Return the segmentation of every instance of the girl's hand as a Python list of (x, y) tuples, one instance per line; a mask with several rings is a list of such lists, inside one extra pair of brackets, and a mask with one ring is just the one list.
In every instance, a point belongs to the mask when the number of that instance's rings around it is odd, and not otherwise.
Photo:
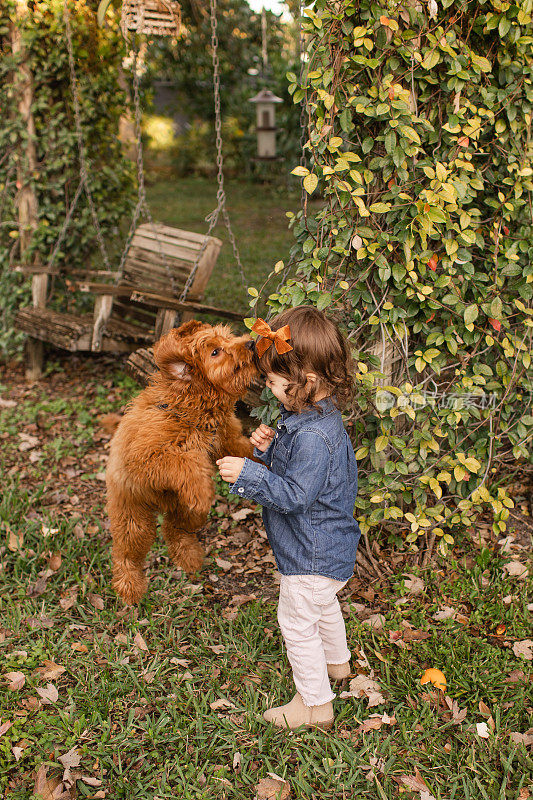
[(250, 436), (250, 441), (256, 448), (262, 452), (266, 451), (270, 445), (275, 435), (275, 431), (273, 429), (262, 423)]
[(215, 461), (219, 469), (222, 479), (229, 483), (235, 483), (245, 463), (245, 458), (227, 456)]

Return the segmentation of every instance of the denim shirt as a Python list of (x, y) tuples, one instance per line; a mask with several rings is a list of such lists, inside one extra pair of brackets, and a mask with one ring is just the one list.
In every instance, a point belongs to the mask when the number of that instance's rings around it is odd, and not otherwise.
[(353, 512), (357, 491), (357, 464), (352, 446), (343, 424), (341, 414), (329, 397), (318, 402), (323, 410), (307, 409), (300, 414), (290, 413), (283, 405), (274, 439), (265, 454), (254, 449), (254, 455), (264, 463), (260, 464), (247, 458), (237, 480), (229, 487), (231, 492), (255, 501), (263, 506), (263, 521), (279, 570), (283, 575), (316, 574), (344, 581), (350, 578), (354, 569), (357, 547), (361, 533)]

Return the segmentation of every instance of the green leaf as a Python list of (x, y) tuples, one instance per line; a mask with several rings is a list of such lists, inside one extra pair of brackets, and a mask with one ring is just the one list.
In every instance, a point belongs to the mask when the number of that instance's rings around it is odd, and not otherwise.
[(422, 63), (422, 65), (425, 69), (430, 70), (436, 66), (440, 59), (440, 55), (436, 50), (432, 50), (427, 52)]
[(384, 213), (388, 212), (391, 208), (391, 204), (389, 203), (378, 202), (371, 205), (369, 210), (373, 213)]
[(388, 437), (384, 435), (378, 437), (375, 441), (375, 446), (376, 452), (380, 452), (386, 448), (388, 444)]
[(466, 324), (470, 324), (474, 322), (478, 316), (479, 310), (477, 305), (473, 304), (465, 308), (464, 315), (464, 319)]
[(508, 33), (511, 28), (511, 21), (506, 17), (502, 16), (499, 23), (498, 28), (499, 33), (502, 38)]
[(308, 194), (312, 194), (316, 188), (318, 184), (318, 177), (315, 173), (310, 173), (303, 179), (303, 185), (305, 190)]
[(112, 0), (101, 0), (98, 7), (97, 14), (97, 21), (99, 26), (102, 27), (104, 20), (106, 14), (108, 9), (112, 2)]
[(325, 292), (321, 292), (316, 305), (318, 310), (322, 310), (330, 305), (332, 301), (332, 297), (331, 292), (327, 291)]
[(302, 177), (307, 176), (309, 173), (309, 169), (303, 166), (296, 166), (291, 172), (291, 174)]
[(502, 302), (500, 297), (495, 297), (490, 306), (491, 317), (498, 319), (502, 312)]

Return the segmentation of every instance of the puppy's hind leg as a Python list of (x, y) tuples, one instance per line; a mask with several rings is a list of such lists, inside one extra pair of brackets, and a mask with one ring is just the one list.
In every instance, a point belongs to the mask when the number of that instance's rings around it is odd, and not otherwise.
[(113, 537), (113, 587), (125, 603), (129, 605), (138, 603), (146, 591), (147, 583), (143, 567), (146, 556), (155, 539), (156, 529), (154, 513), (147, 507), (140, 505), (130, 505), (109, 497), (108, 502), (108, 509)]
[(205, 521), (205, 515), (189, 514), (185, 508), (166, 512), (161, 530), (168, 546), (169, 556), (175, 564), (189, 574), (193, 573), (201, 569), (204, 557), (204, 551), (193, 531), (198, 529)]

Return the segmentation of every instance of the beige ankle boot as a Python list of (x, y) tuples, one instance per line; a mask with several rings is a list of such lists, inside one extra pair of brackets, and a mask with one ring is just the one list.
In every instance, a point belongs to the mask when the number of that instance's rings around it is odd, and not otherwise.
[(306, 706), (303, 701), (299, 693), (296, 693), (292, 700), (285, 705), (269, 709), (262, 715), (267, 722), (272, 722), (276, 727), (284, 728), (295, 729), (303, 725), (310, 727), (317, 727), (323, 729), (328, 729), (332, 727), (334, 722), (334, 715), (332, 701), (316, 706)]
[(346, 662), (342, 664), (328, 664), (327, 666), (328, 676), (334, 681), (342, 681), (346, 679), (350, 674), (351, 670), (350, 666), (350, 662)]

